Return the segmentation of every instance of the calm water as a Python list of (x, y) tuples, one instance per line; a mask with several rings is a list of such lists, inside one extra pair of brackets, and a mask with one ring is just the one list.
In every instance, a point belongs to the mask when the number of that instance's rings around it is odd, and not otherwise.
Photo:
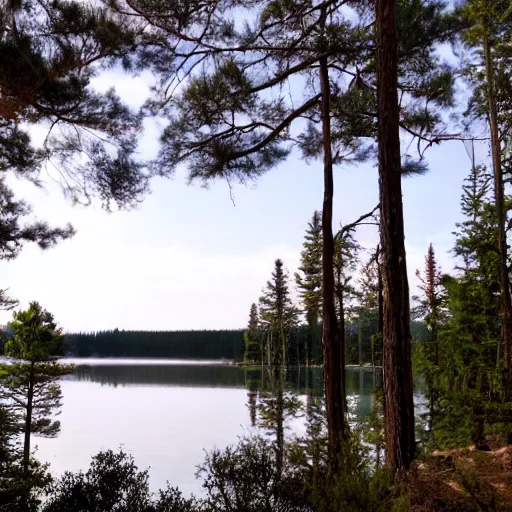
[[(62, 380), (63, 404), (61, 416), (61, 432), (56, 439), (34, 438), (33, 443), (37, 448), (36, 457), (50, 463), (52, 472), (57, 475), (66, 470), (88, 469), (91, 456), (102, 450), (122, 448), (133, 456), (140, 470), (149, 468), (151, 489), (155, 490), (164, 486), (167, 481), (187, 494), (200, 492), (201, 484), (195, 478), (196, 466), (204, 460), (204, 449), (220, 448), (236, 443), (239, 437), (254, 432), (248, 405), (249, 395), (260, 386), (261, 373), (213, 362), (199, 362), (148, 360), (109, 360), (62, 360), (77, 364), (75, 372)], [(371, 369), (350, 368), (347, 372), (348, 401), (352, 420), (361, 419), (371, 411), (374, 375)], [(286, 387), (295, 392), (305, 401), (308, 396), (321, 396), (321, 369), (288, 369)], [(288, 426), (292, 431), (300, 433), (302, 424), (300, 418)]]

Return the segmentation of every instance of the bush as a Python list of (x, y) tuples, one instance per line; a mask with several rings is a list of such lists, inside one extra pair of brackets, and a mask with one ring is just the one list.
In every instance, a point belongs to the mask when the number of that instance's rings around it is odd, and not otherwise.
[(193, 501), (184, 499), (177, 489), (170, 488), (159, 492), (156, 500), (149, 492), (148, 477), (147, 471), (139, 471), (132, 457), (122, 451), (118, 453), (108, 450), (93, 457), (90, 468), (86, 473), (80, 472), (76, 473), (66, 472), (63, 477), (54, 484), (43, 508), (43, 512), (192, 512), (196, 510)]

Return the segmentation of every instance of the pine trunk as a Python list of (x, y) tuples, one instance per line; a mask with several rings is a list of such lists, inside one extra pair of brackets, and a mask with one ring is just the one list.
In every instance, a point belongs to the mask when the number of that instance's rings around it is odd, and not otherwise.
[(377, 48), (377, 79), (379, 126), (380, 229), (381, 235), (383, 293), (383, 377), (385, 405), (386, 464), (393, 471), (408, 469), (415, 453), (414, 421), (409, 299), (405, 249), (401, 181), (401, 169), (397, 83), (396, 0), (376, 0)]
[(312, 347), (314, 336), (315, 329), (316, 325), (316, 321), (309, 316), (308, 321), (308, 327), (307, 344), (305, 352), (306, 362), (306, 366), (309, 367), (311, 363), (312, 359)]
[(26, 417), (25, 422), (24, 445), (23, 465), (24, 473), (27, 474), (28, 472), (30, 457), (30, 443), (32, 420), (33, 405), (34, 383), (34, 364), (32, 361), (30, 369), (28, 387), (27, 400)]
[[(377, 272), (377, 290), (378, 312), (378, 340), (382, 343), (383, 337), (383, 288), (382, 271), (380, 261), (380, 246), (377, 246), (376, 250), (375, 257)], [(375, 377), (375, 367), (376, 363), (375, 358), (375, 344), (372, 340), (372, 364), (374, 371), (374, 379)], [(382, 364), (381, 360), (377, 361)]]
[(323, 273), (323, 326), (322, 339), (324, 359), (324, 375), (326, 402), (327, 423), (329, 442), (329, 449), (332, 460), (336, 462), (341, 446), (340, 441), (345, 432), (345, 413), (343, 405), (344, 388), (339, 330), (337, 320), (334, 299), (334, 240), (332, 228), (333, 193), (333, 168), (331, 142), (330, 109), (330, 89), (327, 60), (324, 56), (320, 61), (320, 79), (322, 98), (322, 118), (324, 157), (324, 195), (322, 217), (323, 249), (322, 265)]
[(340, 363), (341, 371), (342, 387), (343, 393), (342, 391), (343, 410), (346, 412), (347, 408), (345, 387), (346, 383), (346, 335), (345, 322), (344, 299), (344, 291), (341, 282), (341, 276), (339, 276), (338, 281), (339, 285), (337, 291), (337, 298), (339, 305), (339, 312), (338, 327), (339, 337), (340, 357), (341, 361)]
[(502, 341), (504, 349), (505, 367), (507, 372), (508, 384), (512, 383), (512, 307), (507, 260), (506, 219), (506, 213), (504, 201), (504, 186), (501, 162), (501, 149), (497, 113), (497, 103), (494, 82), (494, 71), (488, 35), (484, 35), (483, 41), (486, 72), (488, 108), (491, 139), (491, 148), (494, 176), (495, 203), (498, 220), (498, 234), (500, 269), (500, 281), (502, 296), (503, 319), (502, 324)]

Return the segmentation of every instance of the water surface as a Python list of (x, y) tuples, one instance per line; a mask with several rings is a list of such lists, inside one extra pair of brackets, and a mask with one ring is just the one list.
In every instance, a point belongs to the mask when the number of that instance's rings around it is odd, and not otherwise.
[[(101, 450), (122, 448), (133, 456), (140, 470), (149, 468), (151, 490), (165, 486), (166, 481), (182, 490), (186, 494), (201, 492), (201, 483), (195, 479), (196, 466), (204, 460), (204, 449), (220, 448), (236, 443), (239, 437), (254, 432), (248, 403), (250, 395), (255, 393), (261, 384), (261, 371), (249, 370), (217, 362), (99, 359), (66, 359), (61, 362), (76, 364), (75, 373), (62, 378), (63, 405), (60, 417), (61, 431), (56, 439), (34, 438), (33, 444), (38, 446), (36, 457), (50, 463), (52, 472), (58, 476), (65, 470), (86, 470), (90, 462), (90, 457)], [(371, 369), (348, 368), (347, 373), (348, 401), (352, 419), (361, 419), (370, 412), (372, 405), (372, 392), (375, 376)], [(293, 368), (287, 371), (286, 387), (304, 399), (322, 394), (322, 369)], [(290, 426), (298, 433), (301, 429), (300, 420)]]

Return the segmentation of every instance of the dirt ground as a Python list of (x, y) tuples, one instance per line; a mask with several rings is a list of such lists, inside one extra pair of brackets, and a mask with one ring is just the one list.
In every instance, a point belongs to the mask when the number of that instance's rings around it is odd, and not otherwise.
[(454, 450), (433, 452), (429, 457), (422, 461), (418, 461), (414, 468), (411, 484), (411, 505), (414, 512), (449, 511), (503, 511), (512, 512), (512, 446), (499, 446), (490, 440), (479, 451), (473, 446)]

